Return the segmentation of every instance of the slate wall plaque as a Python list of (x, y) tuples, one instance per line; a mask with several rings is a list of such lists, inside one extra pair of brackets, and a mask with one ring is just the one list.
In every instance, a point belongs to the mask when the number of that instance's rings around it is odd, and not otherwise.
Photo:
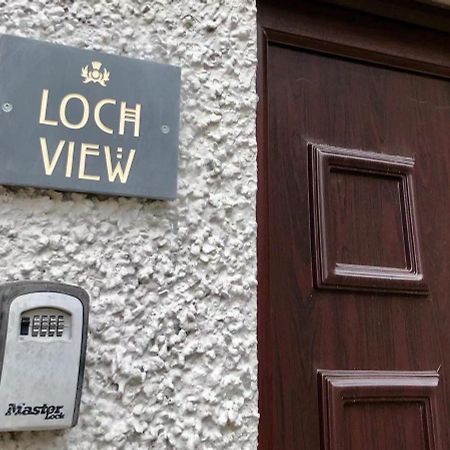
[(179, 121), (180, 67), (117, 56), (11, 36), (3, 35), (0, 40), (0, 184), (46, 188), (61, 190), (173, 200), (176, 196)]

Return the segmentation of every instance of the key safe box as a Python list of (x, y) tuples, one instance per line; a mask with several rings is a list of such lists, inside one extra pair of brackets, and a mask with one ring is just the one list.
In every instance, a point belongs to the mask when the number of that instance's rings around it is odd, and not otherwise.
[(58, 429), (72, 427), (77, 423), (85, 361), (89, 300), (88, 294), (81, 288), (57, 283), (43, 282), (19, 282), (10, 284), (0, 285), (0, 431), (39, 430)]

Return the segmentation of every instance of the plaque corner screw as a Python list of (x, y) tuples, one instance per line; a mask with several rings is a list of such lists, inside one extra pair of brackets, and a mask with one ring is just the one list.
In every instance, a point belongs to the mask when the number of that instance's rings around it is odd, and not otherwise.
[(170, 131), (170, 127), (167, 125), (162, 125), (161, 128), (162, 133), (164, 134), (168, 134)]
[(5, 112), (11, 112), (13, 110), (13, 106), (12, 104), (8, 102), (4, 102), (3, 104), (2, 102), (2, 110)]

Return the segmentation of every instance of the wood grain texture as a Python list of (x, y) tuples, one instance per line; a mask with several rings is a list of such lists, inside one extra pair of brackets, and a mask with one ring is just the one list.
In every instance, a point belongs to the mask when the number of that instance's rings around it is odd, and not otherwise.
[(292, 1), (260, 0), (259, 17), (264, 32), (270, 42), (300, 46), (305, 49), (316, 50), (332, 55), (337, 55), (400, 68), (406, 68), (419, 72), (450, 78), (450, 69), (448, 59), (450, 39), (448, 34), (417, 26), (411, 26), (394, 20), (384, 19), (355, 11), (350, 11), (311, 1)]
[[(259, 449), (323, 450), (320, 421), (322, 407), (317, 380), (317, 370), (389, 372), (439, 372), (439, 384), (434, 388), (435, 410), (431, 437), (427, 439), (439, 450), (449, 449), (449, 429), (450, 309), (448, 299), (450, 288), (450, 240), (447, 236), (450, 225), (450, 212), (446, 210), (450, 200), (450, 138), (448, 131), (450, 120), (450, 39), (445, 35), (392, 22), (299, 2), (295, 7), (259, 2), (258, 134), (258, 336), (260, 411)], [(421, 247), (419, 273), (424, 273), (429, 290), (418, 296), (406, 291), (372, 290), (367, 292), (316, 288), (314, 254), (317, 250), (310, 224), (311, 209), (308, 143), (343, 149), (352, 149), (414, 160), (414, 207), (418, 240)], [(348, 218), (339, 210), (330, 216), (343, 225), (333, 236), (336, 257), (348, 262), (347, 246), (356, 256), (356, 264), (401, 268), (402, 257), (406, 261), (404, 269), (411, 267), (408, 245), (389, 252), (381, 242), (377, 249), (376, 235), (380, 234), (391, 243), (398, 242), (399, 230), (395, 191), (404, 178), (388, 177), (380, 181), (389, 183), (383, 187), (363, 176), (350, 179), (342, 171), (330, 175), (334, 203), (345, 201), (353, 206)], [(413, 402), (402, 410), (402, 405), (361, 405), (348, 411), (353, 440), (345, 441), (339, 449), (355, 449), (371, 432), (380, 442), (377, 448), (419, 450), (430, 444), (415, 429), (421, 418), (417, 413), (419, 407)], [(372, 225), (370, 218), (376, 215), (366, 249), (359, 228), (356, 241), (349, 241), (355, 217), (362, 214), (365, 228)], [(389, 427), (389, 416), (394, 418), (398, 436)], [(372, 422), (382, 424), (371, 431), (366, 425)], [(393, 230), (390, 238), (386, 229)]]
[(325, 450), (379, 450), (382, 443), (383, 450), (408, 450), (412, 449), (429, 450), (436, 450), (436, 438), (440, 432), (436, 425), (437, 405), (437, 388), (439, 384), (439, 374), (435, 372), (341, 371), (318, 371), (318, 378), (321, 407), (322, 445)]
[(370, 290), (381, 292), (395, 291), (420, 295), (427, 292), (427, 287), (423, 279), (419, 240), (416, 219), (413, 170), (415, 162), (412, 158), (351, 149), (344, 149), (321, 145), (308, 144), (310, 163), (310, 205), (313, 240), (313, 250), (316, 286), (320, 288)]
[(446, 32), (450, 32), (450, 16), (449, 12), (450, 4), (449, 0), (351, 0), (323, 0), (324, 2), (342, 6), (358, 11), (362, 11), (405, 22), (421, 26)]

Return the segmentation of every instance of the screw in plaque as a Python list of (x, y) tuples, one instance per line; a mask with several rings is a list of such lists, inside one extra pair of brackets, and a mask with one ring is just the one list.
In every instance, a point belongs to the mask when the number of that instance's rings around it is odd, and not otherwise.
[(170, 131), (170, 129), (168, 125), (162, 125), (161, 128), (162, 133), (164, 134), (168, 134)]
[(4, 102), (2, 105), (2, 110), (5, 112), (11, 112), (13, 110), (13, 106), (12, 104), (8, 102)]

